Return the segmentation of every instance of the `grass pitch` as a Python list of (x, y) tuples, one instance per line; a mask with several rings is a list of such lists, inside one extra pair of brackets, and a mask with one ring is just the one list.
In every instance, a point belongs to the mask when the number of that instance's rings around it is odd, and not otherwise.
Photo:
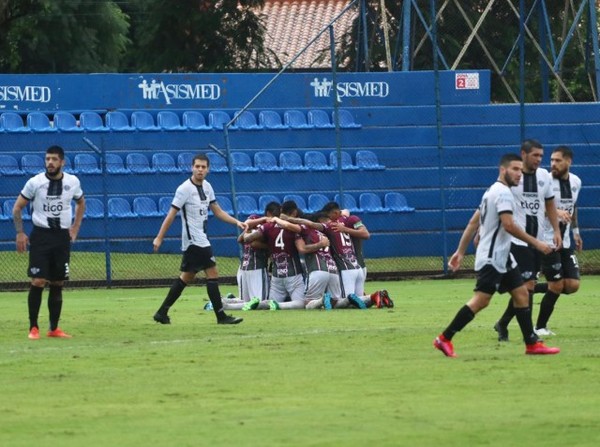
[[(583, 277), (581, 290), (575, 295), (561, 297), (550, 325), (559, 334), (546, 341), (563, 349), (559, 356), (526, 357), (516, 321), (510, 325), (511, 342), (499, 344), (492, 326), (506, 305), (507, 296), (499, 296), (454, 340), (459, 359), (446, 358), (430, 344), (470, 296), (474, 280), (414, 281), (368, 283), (368, 289), (388, 288), (397, 305), (392, 309), (320, 311), (232, 312), (246, 320), (239, 326), (217, 326), (212, 312), (200, 310), (206, 299), (205, 287), (189, 287), (171, 311), (172, 326), (157, 325), (151, 320), (167, 289), (65, 290), (62, 327), (75, 338), (27, 340), (26, 292), (0, 293), (3, 333), (0, 342), (0, 380), (3, 388), (0, 403), (0, 445), (9, 447), (39, 445), (76, 446), (437, 446), (599, 446), (600, 350), (599, 345), (600, 277)], [(40, 324), (47, 320), (45, 292)], [(222, 286), (223, 295), (235, 288)]]

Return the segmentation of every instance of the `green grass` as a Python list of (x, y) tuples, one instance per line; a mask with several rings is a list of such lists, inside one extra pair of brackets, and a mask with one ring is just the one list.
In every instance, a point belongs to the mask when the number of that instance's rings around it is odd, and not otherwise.
[[(563, 349), (559, 356), (525, 357), (516, 322), (511, 325), (511, 342), (499, 344), (491, 327), (506, 305), (507, 296), (499, 296), (454, 340), (459, 359), (444, 358), (430, 343), (472, 294), (473, 280), (368, 283), (369, 289), (386, 287), (397, 302), (394, 309), (320, 311), (234, 312), (246, 320), (239, 326), (216, 326), (213, 313), (200, 310), (207, 295), (203, 287), (189, 287), (171, 312), (172, 326), (155, 325), (151, 318), (167, 289), (65, 290), (62, 328), (75, 335), (71, 340), (42, 339), (38, 341), (27, 340), (26, 292), (1, 292), (3, 332), (0, 342), (0, 379), (3, 389), (0, 404), (0, 445), (10, 447), (38, 445), (75, 446), (384, 446), (597, 446), (600, 442), (599, 404), (600, 386), (598, 316), (600, 312), (600, 278), (587, 276), (578, 294), (561, 297), (550, 325), (558, 334), (548, 342)], [(47, 319), (44, 295), (41, 322)], [(223, 294), (235, 289), (222, 286)]]

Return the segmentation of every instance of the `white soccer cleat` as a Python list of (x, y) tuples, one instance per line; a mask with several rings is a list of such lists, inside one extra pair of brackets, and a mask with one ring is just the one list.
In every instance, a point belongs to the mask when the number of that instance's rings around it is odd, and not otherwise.
[(537, 329), (537, 328), (533, 330), (537, 336), (543, 336), (541, 337), (548, 336), (552, 336), (556, 335), (556, 334), (547, 328), (541, 328)]

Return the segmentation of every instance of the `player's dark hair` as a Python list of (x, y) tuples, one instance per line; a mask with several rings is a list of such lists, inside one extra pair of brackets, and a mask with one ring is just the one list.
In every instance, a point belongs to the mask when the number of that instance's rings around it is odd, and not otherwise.
[(336, 202), (332, 201), (325, 204), (321, 210), (323, 212), (329, 214), (330, 212), (340, 210), (340, 205)]
[(203, 153), (199, 153), (194, 156), (192, 160), (192, 166), (194, 165), (196, 160), (206, 161), (207, 162), (207, 166), (210, 167), (210, 161), (208, 157), (204, 154)]
[(287, 200), (289, 201), (284, 201), (281, 205), (281, 213), (288, 215), (291, 215), (292, 211), (298, 210), (298, 207), (295, 201), (291, 200)]
[(64, 149), (60, 146), (56, 145), (52, 145), (54, 146), (50, 146), (46, 151), (46, 154), (56, 154), (62, 160), (64, 160)]
[(280, 214), (281, 210), (281, 206), (278, 202), (272, 201), (267, 204), (264, 211), (266, 216), (267, 215), (271, 214), (270, 215), (278, 217)]
[(505, 167), (507, 167), (511, 162), (516, 161), (522, 161), (522, 159), (518, 154), (512, 153), (507, 153), (502, 156), (500, 160), (500, 166)]
[(571, 148), (567, 146), (561, 145), (554, 149), (553, 152), (560, 152), (563, 157), (568, 159), (572, 161), (573, 159), (573, 152)]
[(534, 139), (528, 139), (524, 141), (523, 141), (521, 145), (521, 151), (526, 153), (527, 154), (531, 153), (531, 152), (534, 148), (543, 149), (543, 148), (542, 144), (538, 141)]

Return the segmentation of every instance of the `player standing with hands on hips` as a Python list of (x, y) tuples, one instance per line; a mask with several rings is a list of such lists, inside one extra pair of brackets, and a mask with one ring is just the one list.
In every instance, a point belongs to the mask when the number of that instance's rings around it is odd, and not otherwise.
[(180, 268), (181, 273), (178, 279), (174, 282), (160, 307), (153, 317), (156, 322), (163, 324), (170, 324), (168, 311), (180, 296), (187, 285), (192, 281), (200, 270), (205, 271), (207, 292), (217, 319), (217, 324), (238, 324), (244, 320), (225, 314), (219, 289), (218, 272), (214, 255), (206, 231), (209, 208), (219, 220), (238, 226), (241, 230), (246, 230), (246, 225), (228, 214), (218, 205), (213, 188), (205, 179), (209, 172), (209, 158), (203, 154), (197, 154), (192, 161), (192, 176), (178, 187), (169, 210), (153, 243), (154, 252), (158, 251), (168, 230), (176, 218), (177, 213), (181, 212), (182, 222), (182, 246), (183, 256)]
[(479, 243), (476, 250), (475, 261), (475, 270), (477, 274), (477, 280), (473, 297), (460, 309), (449, 325), (433, 342), (434, 347), (449, 357), (456, 357), (452, 341), (453, 336), (470, 323), (478, 312), (487, 307), (494, 293), (509, 291), (514, 303), (514, 311), (526, 345), (526, 354), (558, 354), (560, 349), (545, 346), (534, 332), (527, 290), (513, 256), (510, 252), (511, 244), (511, 236), (521, 239), (545, 254), (551, 253), (553, 248), (525, 232), (513, 221), (513, 214), (517, 205), (510, 188), (518, 184), (522, 175), (522, 158), (516, 154), (507, 154), (501, 157), (498, 180), (484, 193), (480, 206), (469, 222), (462, 235), (457, 249), (449, 261), (450, 268), (454, 271), (458, 270), (463, 259), (467, 248), (479, 227)]
[[(65, 161), (63, 148), (59, 146), (52, 146), (47, 149), (45, 156), (45, 171), (29, 179), (18, 197), (13, 208), (13, 216), (16, 233), (16, 251), (23, 254), (30, 245), (28, 275), (32, 279), (28, 295), (28, 304), (30, 327), (28, 338), (34, 340), (40, 339), (38, 320), (43, 291), (47, 282), (49, 286), (48, 304), (50, 325), (46, 336), (57, 338), (71, 338), (58, 327), (62, 309), (62, 292), (65, 280), (69, 280), (69, 268), (71, 244), (76, 240), (82, 221), (85, 209), (85, 201), (79, 180), (76, 176), (63, 172)], [(32, 205), (32, 217), (33, 229), (29, 237), (24, 233), (22, 212), (30, 201)], [(76, 203), (73, 221), (71, 205), (72, 200)]]

